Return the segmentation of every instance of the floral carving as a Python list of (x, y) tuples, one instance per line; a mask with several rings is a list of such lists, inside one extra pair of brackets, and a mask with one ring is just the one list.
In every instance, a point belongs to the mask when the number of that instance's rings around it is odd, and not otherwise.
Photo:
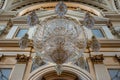
[(23, 54), (21, 55), (22, 54), (17, 54), (16, 60), (19, 62), (27, 62), (29, 60), (29, 56), (28, 58), (27, 56)]
[(98, 63), (102, 63), (104, 59), (103, 54), (99, 54), (101, 55), (96, 55), (90, 56), (90, 59), (93, 61), (91, 62)]

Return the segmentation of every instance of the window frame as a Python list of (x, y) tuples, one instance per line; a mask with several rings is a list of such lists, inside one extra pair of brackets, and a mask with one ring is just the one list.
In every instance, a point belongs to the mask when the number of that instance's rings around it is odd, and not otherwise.
[(18, 33), (21, 29), (25, 29), (29, 30), (27, 26), (22, 26), (16, 25), (14, 26), (18, 26), (18, 27), (14, 34), (13, 39), (20, 39), (22, 37), (16, 37)]
[(0, 24), (0, 28), (2, 25), (2, 27), (5, 27), (1, 30), (1, 28), (0, 31), (1, 31), (3, 32), (0, 32), (0, 36), (4, 31), (6, 29), (6, 25), (4, 24)]
[[(98, 39), (107, 39), (107, 37), (103, 29), (101, 28), (103, 27), (95, 27), (91, 29), (92, 35), (96, 37)], [(95, 30), (93, 29), (97, 29), (101, 31), (103, 35), (104, 36), (100, 38), (95, 36), (92, 30)]]
[(111, 80), (110, 72), (109, 74), (109, 69), (114, 69), (112, 70), (119, 69), (120, 71), (120, 66), (118, 65), (114, 65), (116, 66), (107, 66), (107, 67), (108, 74), (110, 78)]
[(3, 65), (5, 64), (0, 64), (0, 69), (11, 69), (11, 71), (9, 75), (8, 80), (9, 80), (12, 74), (14, 68), (14, 64), (8, 65), (10, 64)]
[(12, 68), (0, 68), (1, 69), (10, 69), (11, 70), (8, 77), (7, 76), (8, 80), (9, 80), (12, 72)]

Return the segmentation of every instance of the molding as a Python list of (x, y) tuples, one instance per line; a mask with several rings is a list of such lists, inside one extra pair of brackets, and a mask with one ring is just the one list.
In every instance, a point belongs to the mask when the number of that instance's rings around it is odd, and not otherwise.
[[(94, 55), (98, 55), (103, 54), (104, 57), (112, 56), (113, 57), (116, 55), (120, 56), (120, 51), (118, 52), (92, 52), (89, 54)], [(112, 49), (111, 48), (111, 50), (112, 50)]]
[[(79, 76), (84, 80), (93, 80), (92, 76), (91, 75), (91, 74), (84, 70), (79, 67), (75, 66), (71, 64), (64, 64), (62, 68), (63, 68), (63, 72), (64, 70), (70, 72)], [(55, 64), (50, 63), (48, 64), (38, 68), (32, 72), (31, 72), (28, 80), (36, 80), (40, 77), (41, 77), (47, 73), (53, 71), (55, 71)]]
[[(120, 48), (120, 40), (118, 39), (112, 39), (110, 40), (106, 39), (102, 40), (98, 39), (101, 45), (101, 49), (103, 46), (105, 48), (106, 47), (110, 48), (108, 47), (113, 48), (118, 48), (116, 47)], [(18, 43), (19, 39), (0, 39), (0, 47), (19, 47), (19, 44)], [(32, 41), (29, 46), (30, 47), (32, 47)]]
[[(44, 3), (48, 2), (46, 3), (52, 3), (57, 1), (57, 2), (60, 0), (53, 1), (55, 0), (49, 0), (45, 1), (35, 0), (36, 1), (32, 0), (27, 1), (29, 0), (24, 0), (26, 1), (22, 1), (14, 4), (10, 7), (11, 9), (9, 10), (18, 10), (25, 7), (30, 6), (31, 6), (32, 3), (34, 5), (39, 3), (39, 4)], [(64, 1), (67, 2), (76, 3), (81, 4), (81, 3), (85, 5), (89, 5), (93, 7), (95, 6), (96, 7), (99, 9), (108, 10), (110, 10), (109, 6), (108, 8), (106, 4), (95, 1), (83, 0), (85, 1), (81, 0), (82, 1), (78, 0), (72, 0), (70, 1)], [(49, 8), (49, 5), (48, 6)], [(72, 7), (73, 7), (73, 6), (72, 5)]]
[(4, 56), (16, 56), (17, 54), (21, 54), (22, 55), (23, 54), (27, 56), (31, 55), (30, 54), (30, 52), (5, 52), (7, 51), (1, 52), (0, 50), (0, 55), (4, 54)]

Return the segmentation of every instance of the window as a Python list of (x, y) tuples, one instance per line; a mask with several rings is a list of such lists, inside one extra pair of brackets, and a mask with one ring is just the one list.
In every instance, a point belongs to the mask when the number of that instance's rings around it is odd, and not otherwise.
[(95, 37), (100, 38), (104, 38), (104, 36), (101, 30), (102, 29), (92, 29), (92, 32)]
[(9, 80), (9, 77), (12, 69), (11, 68), (5, 69), (6, 68), (1, 68), (0, 71), (0, 80)]
[(6, 26), (2, 25), (0, 25), (0, 36), (2, 34)]
[(27, 33), (28, 29), (19, 29), (18, 33), (17, 33), (16, 37), (20, 37), (18, 38), (22, 37)]
[(111, 79), (112, 80), (120, 80), (120, 69), (108, 69)]

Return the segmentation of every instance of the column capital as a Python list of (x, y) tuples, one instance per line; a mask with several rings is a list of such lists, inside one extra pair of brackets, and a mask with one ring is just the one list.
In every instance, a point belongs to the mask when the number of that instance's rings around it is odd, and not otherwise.
[(17, 62), (25, 62), (29, 61), (30, 58), (28, 58), (30, 57), (23, 54), (17, 54), (16, 58)]
[(101, 55), (91, 55), (90, 58), (92, 62), (96, 64), (103, 63), (104, 58), (103, 55), (104, 54), (99, 54)]

